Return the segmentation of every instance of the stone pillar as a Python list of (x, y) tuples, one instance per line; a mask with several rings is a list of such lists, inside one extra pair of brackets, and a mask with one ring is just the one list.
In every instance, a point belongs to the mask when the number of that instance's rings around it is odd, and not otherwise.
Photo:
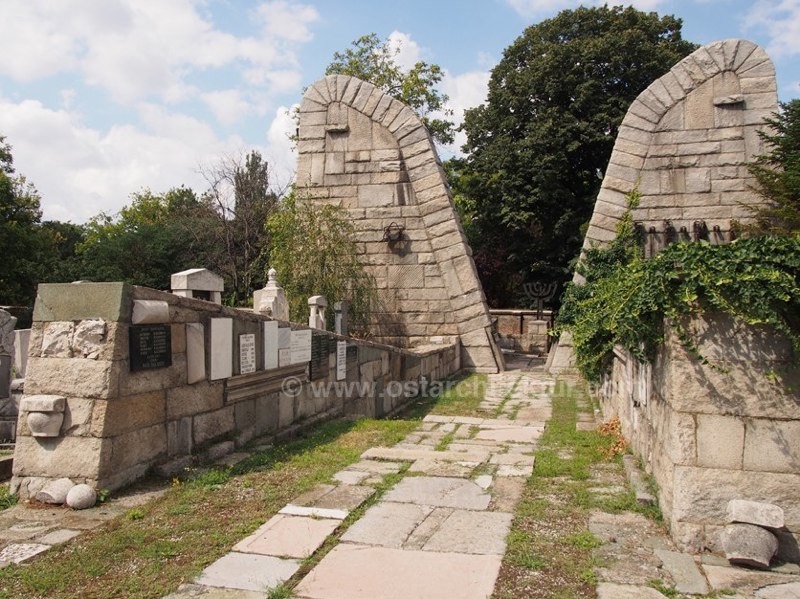
[(289, 321), (289, 304), (284, 291), (277, 282), (277, 271), (271, 267), (268, 272), (268, 281), (266, 286), (262, 289), (254, 292), (253, 301), (253, 307), (254, 311), (262, 314), (266, 314), (276, 320)]
[(338, 335), (347, 336), (349, 333), (349, 302), (345, 301), (339, 301), (334, 304), (335, 316), (335, 331)]
[(309, 312), (309, 327), (317, 329), (326, 330), (325, 310), (327, 306), (327, 301), (325, 297), (320, 295), (313, 296), (308, 299)]

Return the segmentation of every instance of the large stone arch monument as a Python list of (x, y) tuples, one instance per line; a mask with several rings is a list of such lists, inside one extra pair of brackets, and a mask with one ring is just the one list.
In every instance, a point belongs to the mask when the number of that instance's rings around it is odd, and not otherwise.
[[(728, 39), (701, 47), (681, 61), (639, 95), (629, 109), (621, 125), (584, 242), (584, 249), (609, 242), (615, 237), (617, 224), (627, 208), (626, 195), (638, 186), (641, 196), (640, 203), (632, 212), (633, 219), (645, 230), (646, 252), (653, 253), (671, 241), (704, 238), (713, 243), (725, 243), (733, 237), (732, 223), (753, 217), (749, 207), (761, 201), (753, 189), (755, 182), (746, 165), (765, 148), (757, 132), (765, 127), (764, 120), (777, 110), (777, 88), (773, 63), (762, 48), (746, 40)], [(556, 372), (571, 367), (574, 361), (570, 334), (562, 334), (550, 357), (550, 372)]]
[(669, 221), (678, 235), (683, 229), (693, 235), (695, 222), (705, 221), (714, 242), (714, 232), (729, 237), (731, 220), (745, 220), (752, 215), (747, 206), (760, 201), (751, 188), (754, 182), (745, 165), (764, 149), (757, 131), (764, 128), (764, 119), (778, 109), (774, 65), (763, 49), (746, 40), (731, 39), (716, 42), (698, 49), (649, 86), (632, 104), (621, 125), (583, 246), (613, 240), (617, 222), (626, 209), (626, 195), (638, 184), (641, 195), (640, 205), (633, 211), (633, 220), (663, 236), (665, 221)]
[(299, 112), (297, 186), (299, 195), (345, 207), (355, 224), (363, 262), (376, 280), (381, 306), (371, 330), (377, 339), (403, 347), (423, 346), (440, 340), (459, 338), (462, 346), (462, 367), (491, 373), (503, 368), (503, 358), (492, 337), (489, 312), (467, 241), (455, 212), (442, 167), (426, 127), (411, 109), (366, 81), (335, 74), (318, 81), (306, 90)]

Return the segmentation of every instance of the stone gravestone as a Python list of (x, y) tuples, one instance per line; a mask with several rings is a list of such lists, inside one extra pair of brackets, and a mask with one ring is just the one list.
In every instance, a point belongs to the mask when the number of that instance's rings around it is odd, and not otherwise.
[(255, 291), (253, 297), (253, 307), (254, 311), (262, 314), (266, 314), (276, 320), (289, 321), (289, 304), (283, 289), (278, 283), (277, 278), (277, 271), (271, 267), (268, 272), (268, 281), (265, 288)]
[(10, 388), (12, 376), (11, 370), (14, 359), (14, 331), (17, 319), (4, 310), (0, 310), (0, 400), (10, 397)]

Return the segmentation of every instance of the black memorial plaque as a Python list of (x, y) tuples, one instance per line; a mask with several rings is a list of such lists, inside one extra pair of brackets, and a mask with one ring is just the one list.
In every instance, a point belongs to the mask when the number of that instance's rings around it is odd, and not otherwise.
[(311, 363), (311, 379), (316, 380), (327, 377), (329, 373), (329, 354), (330, 350), (328, 337), (324, 335), (313, 335), (311, 351), (312, 356)]
[(130, 360), (130, 371), (134, 372), (142, 370), (164, 368), (172, 365), (171, 339), (171, 325), (136, 325), (130, 327), (129, 338)]

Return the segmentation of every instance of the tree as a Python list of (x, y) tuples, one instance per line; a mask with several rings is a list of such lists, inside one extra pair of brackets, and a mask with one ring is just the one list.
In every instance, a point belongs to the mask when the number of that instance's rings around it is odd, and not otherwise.
[(114, 216), (102, 212), (87, 223), (85, 237), (75, 248), (81, 260), (80, 278), (104, 281), (122, 281), (158, 289), (170, 289), (170, 274), (184, 269), (202, 265), (207, 245), (198, 231), (202, 231), (197, 218), (203, 207), (192, 190), (182, 187), (172, 189), (163, 194), (155, 194), (147, 189), (132, 195), (132, 202)]
[(755, 223), (748, 228), (750, 232), (786, 235), (800, 232), (800, 100), (795, 99), (787, 103), (781, 103), (779, 112), (766, 121), (770, 129), (760, 130), (759, 134), (766, 144), (768, 152), (759, 156), (747, 167), (758, 182), (757, 191), (766, 202), (766, 206), (759, 206), (754, 209)]
[(23, 176), (14, 174), (11, 146), (0, 135), (0, 254), (3, 262), (0, 271), (0, 304), (23, 305), (31, 305), (35, 296), (35, 288), (40, 279), (39, 260), (46, 248), (46, 244), (39, 227), (41, 218), (40, 197), (35, 187)]
[[(290, 305), (290, 316), (293, 321), (302, 323), (308, 316), (307, 298), (314, 295), (324, 295), (331, 306), (336, 301), (348, 300), (351, 320), (356, 329), (361, 325), (363, 331), (375, 300), (375, 282), (358, 260), (358, 249), (355, 240), (355, 229), (343, 209), (332, 205), (319, 205), (308, 199), (298, 198), (292, 193), (284, 200), (279, 209), (270, 216), (267, 225), (271, 240), (270, 265), (277, 270), (279, 282), (286, 292)], [(327, 314), (332, 318), (332, 310)]]
[(265, 271), (268, 254), (268, 236), (265, 230), (266, 221), (275, 208), (280, 194), (270, 188), (269, 166), (258, 151), (252, 151), (243, 158), (226, 158), (202, 171), (210, 187), (202, 198), (209, 219), (205, 221), (205, 234), (216, 251), (208, 254), (208, 267), (218, 272), (226, 279), (227, 301), (233, 305), (246, 305), (252, 298), (253, 291), (266, 283)]
[(612, 149), (620, 123), (632, 101), (652, 82), (697, 47), (681, 38), (681, 19), (626, 8), (606, 6), (563, 11), (553, 18), (527, 28), (519, 38), (505, 50), (503, 58), (492, 72), (486, 104), (466, 111), (464, 126), (468, 140), (463, 149), (469, 154), (465, 167), (455, 183), (456, 190), (474, 200), (473, 245), (476, 263), (491, 303), (498, 305), (526, 301), (522, 292), (527, 282), (565, 282), (569, 277), (571, 261), (577, 256)]
[(454, 142), (454, 124), (445, 118), (434, 118), (434, 114), (439, 113), (446, 117), (453, 113), (445, 107), (449, 98), (437, 90), (436, 85), (443, 79), (443, 73), (439, 65), (418, 61), (409, 71), (404, 71), (395, 60), (401, 49), (392, 46), (388, 40), (381, 40), (374, 32), (354, 40), (351, 47), (342, 52), (335, 52), (333, 60), (326, 69), (326, 75), (339, 74), (353, 76), (373, 84), (414, 110), (420, 117), (436, 142), (447, 144)]

